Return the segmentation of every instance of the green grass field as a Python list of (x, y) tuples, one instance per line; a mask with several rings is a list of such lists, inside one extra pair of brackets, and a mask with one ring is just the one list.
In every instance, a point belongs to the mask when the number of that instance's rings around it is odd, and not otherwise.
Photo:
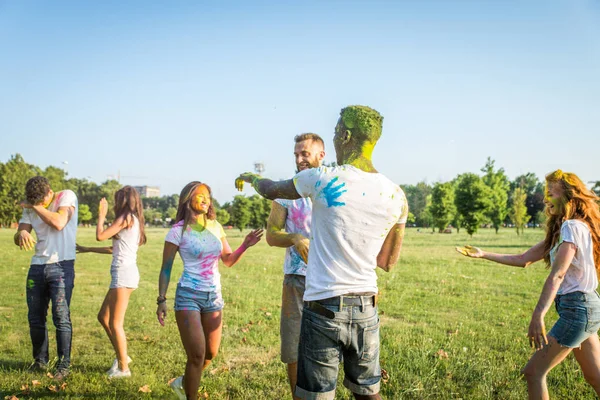
[[(455, 245), (472, 244), (499, 252), (520, 252), (543, 238), (541, 230), (528, 230), (519, 238), (513, 230), (503, 230), (497, 235), (491, 230), (483, 230), (471, 239), (465, 233), (444, 235), (408, 229), (400, 262), (390, 274), (379, 270), (381, 333), (381, 364), (390, 376), (382, 385), (382, 397), (390, 399), (526, 399), (526, 386), (518, 373), (531, 354), (526, 335), (529, 320), (548, 271), (539, 263), (525, 270), (464, 258), (454, 251)], [(115, 358), (109, 340), (95, 318), (109, 284), (110, 255), (80, 254), (75, 264), (76, 278), (71, 310), (74, 331), (73, 338), (72, 372), (64, 388), (54, 388), (55, 383), (49, 377), (25, 371), (31, 361), (31, 349), (26, 315), (25, 282), (31, 253), (24, 252), (12, 244), (13, 231), (0, 230), (1, 275), (0, 307), (0, 399), (14, 395), (18, 398), (77, 398), (102, 399), (172, 398), (167, 382), (184, 371), (185, 358), (172, 311), (175, 285), (183, 267), (179, 259), (176, 263), (168, 293), (170, 312), (165, 328), (159, 325), (155, 316), (158, 277), (165, 229), (151, 229), (148, 233), (149, 243), (140, 249), (138, 263), (142, 277), (139, 289), (133, 293), (125, 322), (133, 377), (127, 380), (109, 381), (104, 374)], [(221, 267), (223, 292), (225, 300), (223, 339), (220, 353), (203, 376), (199, 398), (222, 399), (281, 399), (289, 397), (284, 365), (279, 360), (279, 319), (282, 273), (283, 249), (271, 248), (263, 241), (246, 253), (242, 261), (232, 268)], [(571, 356), (550, 374), (548, 382), (552, 399), (591, 399), (595, 394), (586, 383), (575, 359)], [(78, 235), (80, 244), (96, 245), (93, 229), (80, 228)], [(238, 231), (228, 231), (230, 244), (237, 247), (243, 238)], [(350, 392), (342, 386), (340, 377), (336, 399), (352, 399)], [(56, 354), (54, 328), (49, 315), (51, 357)], [(557, 317), (552, 309), (545, 322), (549, 329)], [(145, 385), (151, 392), (140, 392)]]

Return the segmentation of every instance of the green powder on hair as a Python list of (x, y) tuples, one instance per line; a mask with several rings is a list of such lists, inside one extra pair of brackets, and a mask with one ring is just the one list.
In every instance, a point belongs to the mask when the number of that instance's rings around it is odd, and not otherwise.
[(380, 113), (370, 107), (358, 105), (352, 105), (342, 109), (340, 113), (342, 121), (348, 129), (357, 131), (356, 133), (364, 139), (370, 141), (377, 141), (381, 135), (383, 118)]

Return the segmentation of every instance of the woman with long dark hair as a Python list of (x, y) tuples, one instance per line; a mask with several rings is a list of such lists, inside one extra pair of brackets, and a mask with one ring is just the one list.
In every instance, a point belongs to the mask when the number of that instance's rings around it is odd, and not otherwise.
[[(600, 266), (600, 213), (597, 196), (574, 174), (558, 170), (546, 175), (545, 211), (548, 218), (545, 240), (535, 245), (524, 253), (519, 255), (494, 254), (469, 246), (457, 249), (460, 253), (469, 257), (485, 259), (512, 266), (525, 267), (532, 263), (543, 259), (551, 270), (532, 316), (528, 332), (530, 344), (537, 350), (522, 371), (527, 381), (530, 399), (549, 399), (545, 378), (549, 371), (565, 359), (573, 351), (586, 379), (600, 397), (600, 343), (597, 333), (600, 326), (600, 296), (596, 290), (598, 285), (597, 273)], [(559, 319), (547, 335), (545, 330), (544, 318), (554, 300)]]
[(78, 252), (92, 252), (106, 254), (112, 254), (111, 273), (111, 282), (107, 293), (98, 315), (98, 319), (108, 335), (116, 354), (116, 358), (112, 366), (107, 372), (109, 378), (122, 378), (132, 376), (128, 364), (132, 361), (127, 352), (127, 343), (123, 325), (125, 315), (131, 293), (138, 287), (140, 277), (137, 265), (137, 251), (139, 246), (147, 243), (144, 228), (143, 204), (138, 193), (132, 186), (125, 186), (116, 192), (114, 198), (115, 202), (114, 207), (115, 219), (109, 227), (104, 227), (108, 208), (108, 204), (105, 198), (101, 199), (98, 212), (98, 223), (96, 229), (96, 239), (100, 241), (112, 239), (112, 247), (89, 247), (77, 246)]
[(183, 273), (178, 283), (175, 298), (175, 315), (181, 339), (187, 355), (185, 374), (173, 380), (170, 385), (180, 399), (196, 399), (202, 371), (217, 354), (221, 341), (223, 301), (218, 266), (220, 260), (228, 267), (233, 266), (247, 249), (260, 241), (263, 233), (262, 229), (250, 232), (237, 250), (232, 251), (227, 241), (222, 227), (216, 220), (210, 187), (202, 182), (194, 181), (185, 186), (180, 195), (177, 214), (174, 225), (165, 238), (162, 267), (159, 278), (159, 294), (157, 300), (157, 315), (159, 323), (163, 326), (167, 311), (166, 294), (175, 257), (178, 251), (184, 264)]

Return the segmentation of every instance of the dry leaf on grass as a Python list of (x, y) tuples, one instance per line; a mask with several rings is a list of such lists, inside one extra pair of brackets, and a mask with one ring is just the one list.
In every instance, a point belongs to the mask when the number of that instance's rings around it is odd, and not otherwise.
[(33, 386), (37, 386), (41, 384), (42, 383), (38, 380), (32, 380), (32, 384)]
[(441, 359), (448, 359), (448, 353), (442, 349), (441, 349), (435, 354)]
[(26, 384), (27, 385), (22, 385), (20, 389), (22, 393), (20, 394), (25, 395), (29, 395), (30, 393), (30, 389), (28, 385)]
[(381, 380), (382, 380), (385, 385), (389, 380), (390, 379), (389, 374), (386, 370), (382, 368), (381, 371)]
[(48, 391), (49, 390), (53, 392), (59, 392), (60, 389), (55, 385), (49, 385), (48, 387)]
[(148, 385), (145, 385), (139, 388), (139, 392), (146, 393), (151, 393), (152, 391), (149, 387)]
[(8, 395), (3, 398), (6, 400), (19, 400), (19, 398), (14, 395)]
[(54, 378), (54, 375), (51, 373), (49, 372), (45, 375), (48, 377), (52, 379)]

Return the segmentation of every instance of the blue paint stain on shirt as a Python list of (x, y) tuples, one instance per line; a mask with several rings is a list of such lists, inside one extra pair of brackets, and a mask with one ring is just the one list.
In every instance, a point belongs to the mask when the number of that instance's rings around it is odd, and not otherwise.
[(321, 182), (320, 180), (316, 182), (315, 185), (315, 189), (319, 188), (321, 186)]
[(337, 206), (344, 206), (345, 202), (338, 201), (338, 198), (344, 193), (348, 190), (342, 190), (346, 183), (342, 183), (336, 186), (333, 185), (338, 181), (338, 177), (334, 177), (322, 190), (321, 193), (324, 197), (327, 203), (328, 207)]

